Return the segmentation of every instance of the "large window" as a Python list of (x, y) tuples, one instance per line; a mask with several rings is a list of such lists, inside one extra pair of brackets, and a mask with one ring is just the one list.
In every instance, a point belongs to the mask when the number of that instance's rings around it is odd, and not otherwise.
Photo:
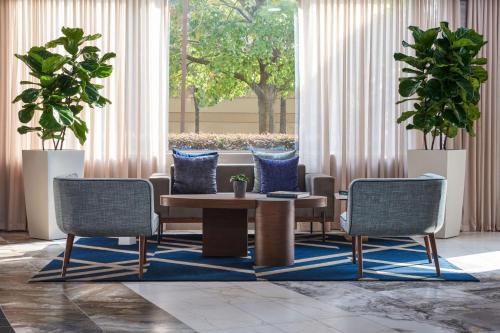
[(294, 35), (296, 4), (294, 0), (178, 0), (172, 2), (171, 15), (170, 58), (170, 147), (201, 149), (244, 150), (250, 146), (287, 149), (295, 146), (295, 60)]

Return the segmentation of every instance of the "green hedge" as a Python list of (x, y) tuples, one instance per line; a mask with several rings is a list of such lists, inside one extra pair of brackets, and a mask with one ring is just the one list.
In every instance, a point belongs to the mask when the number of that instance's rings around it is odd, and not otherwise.
[(247, 150), (251, 147), (270, 149), (288, 150), (295, 149), (296, 139), (294, 135), (286, 134), (211, 134), (205, 133), (201, 134), (191, 133), (183, 133), (179, 134), (169, 134), (169, 148), (204, 150), (202, 149), (217, 150)]

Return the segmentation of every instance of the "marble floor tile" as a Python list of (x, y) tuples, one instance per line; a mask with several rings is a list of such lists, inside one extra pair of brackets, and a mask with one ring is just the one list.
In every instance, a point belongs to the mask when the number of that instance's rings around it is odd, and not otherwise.
[[(64, 241), (53, 242), (32, 240), (24, 233), (0, 233), (0, 307), (4, 310), (6, 318), (17, 332), (171, 332), (233, 333), (320, 332), (345, 333), (356, 332), (395, 333), (500, 332), (500, 233), (465, 233), (454, 239), (438, 240), (438, 248), (441, 255), (460, 268), (477, 276), (482, 281), (477, 283), (447, 282), (333, 282), (163, 282), (115, 283), (27, 283), (29, 278), (63, 250)], [(4, 329), (0, 315), (0, 333)]]
[[(3, 233), (0, 245), (0, 306), (4, 311), (5, 317), (16, 332), (123, 332), (173, 332), (186, 333), (195, 331), (182, 322), (149, 302), (120, 283), (27, 283), (31, 276), (47, 264), (51, 259), (62, 251), (64, 242), (60, 241), (49, 242), (28, 239), (25, 233)], [(3, 322), (0, 317), (0, 333), (9, 331), (7, 327), (1, 326)]]
[(305, 332), (318, 333), (342, 333), (341, 331), (324, 323), (314, 320), (299, 322), (288, 323), (284, 323), (277, 326), (285, 332), (290, 333), (301, 333)]

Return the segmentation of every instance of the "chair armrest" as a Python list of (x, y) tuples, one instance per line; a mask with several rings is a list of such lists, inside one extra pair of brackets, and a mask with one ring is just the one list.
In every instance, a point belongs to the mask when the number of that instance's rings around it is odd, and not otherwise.
[(313, 195), (322, 196), (326, 196), (328, 201), (328, 205), (326, 208), (326, 216), (333, 219), (334, 213), (334, 203), (335, 181), (335, 177), (323, 174), (310, 173), (306, 175), (306, 191), (310, 192), (312, 196)]
[(161, 217), (159, 218), (164, 218), (168, 217), (168, 207), (160, 205), (160, 195), (167, 195), (171, 193), (171, 183), (170, 178), (167, 174), (159, 173), (155, 173), (150, 176), (149, 181), (153, 184), (154, 196), (154, 206), (155, 212)]

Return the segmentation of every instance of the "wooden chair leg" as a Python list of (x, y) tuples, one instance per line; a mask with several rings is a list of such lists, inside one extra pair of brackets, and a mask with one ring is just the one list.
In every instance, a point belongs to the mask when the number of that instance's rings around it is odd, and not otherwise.
[(432, 263), (432, 258), (430, 245), (429, 240), (429, 236), (425, 236), (424, 239), (428, 261), (430, 263)]
[(139, 278), (142, 279), (145, 260), (146, 239), (145, 237), (146, 236), (139, 236)]
[(64, 253), (64, 257), (61, 275), (64, 278), (66, 274), (67, 268), (69, 264), (75, 235), (73, 234), (68, 234), (67, 237), (66, 245)]
[(322, 241), (325, 242), (326, 240), (325, 223), (326, 225), (326, 214), (324, 211), (321, 213), (322, 223)]
[(313, 222), (310, 222), (310, 234), (314, 233), (313, 232)]
[(363, 263), (362, 244), (362, 236), (355, 236), (357, 237), (356, 242), (357, 247), (357, 251), (358, 259), (357, 257), (358, 263), (358, 278), (362, 278), (363, 276)]
[(351, 236), (352, 248), (352, 261), (355, 265), (356, 263), (356, 236)]
[(434, 262), (436, 270), (437, 275), (440, 276), (439, 255), (438, 257), (438, 255), (435, 238), (435, 236), (434, 234), (430, 234), (429, 236), (430, 244), (432, 249), (432, 253), (434, 258)]
[(163, 223), (160, 222), (158, 227), (157, 240), (157, 241), (158, 246), (161, 242), (161, 240), (163, 232)]

